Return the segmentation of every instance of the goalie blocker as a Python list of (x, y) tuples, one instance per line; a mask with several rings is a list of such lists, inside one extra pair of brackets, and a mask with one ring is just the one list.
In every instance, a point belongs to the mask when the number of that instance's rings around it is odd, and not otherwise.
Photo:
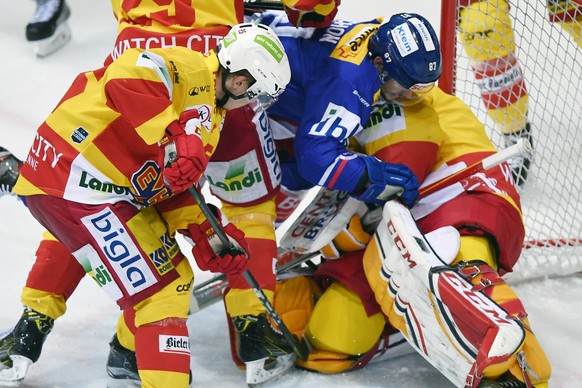
[[(364, 268), (369, 282), (383, 311), (388, 317), (391, 324), (400, 330), (413, 347), (456, 386), (477, 387), (481, 381), (512, 381), (519, 380), (527, 386), (546, 387), (550, 372), (549, 362), (529, 328), (524, 308), (517, 297), (493, 269), (483, 261), (456, 263), (470, 247), (474, 253), (478, 252), (477, 245), (468, 244), (462, 239), (472, 242), (477, 237), (469, 236), (460, 237), (458, 231), (451, 227), (443, 227), (423, 236), (408, 209), (396, 201), (390, 201), (384, 206), (383, 219), (364, 255)], [(472, 257), (481, 259), (478, 254)]]

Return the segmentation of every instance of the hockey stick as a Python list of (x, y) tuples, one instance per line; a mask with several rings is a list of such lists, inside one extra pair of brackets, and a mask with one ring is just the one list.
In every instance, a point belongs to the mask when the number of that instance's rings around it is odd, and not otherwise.
[[(214, 277), (196, 286), (193, 291), (194, 302), (191, 306), (190, 315), (220, 300), (224, 290), (229, 284), (227, 277), (222, 274)], [(281, 274), (307, 261), (320, 254), (318, 251), (306, 254), (295, 258), (282, 265), (277, 267), (277, 274)]]
[[(369, 211), (363, 203), (355, 199), (345, 192), (321, 188), (311, 203), (289, 228), (281, 240), (280, 244), (283, 248), (299, 252), (309, 252), (318, 251), (327, 244), (342, 230), (353, 215), (358, 213), (362, 218), (362, 225), (367, 229), (374, 230), (376, 223), (381, 217), (381, 208)], [(522, 153), (531, 151), (531, 146), (526, 139), (520, 139), (516, 144), (492, 155), (463, 169), (419, 189), (419, 199), (458, 182), (478, 172), (488, 169)], [(387, 186), (386, 192), (390, 193), (387, 199), (395, 198), (402, 189), (394, 186)]]
[[(309, 351), (305, 342), (300, 342), (295, 335), (290, 332), (279, 315), (274, 309), (264, 292), (248, 268), (242, 274), (242, 275), (254, 292), (265, 308), (270, 317), (272, 318), (287, 341), (292, 347), (295, 354), (302, 360), (307, 360)], [(222, 243), (228, 250), (232, 250), (236, 249), (228, 238), (221, 225), (203, 199), (200, 193), (196, 187), (192, 186), (189, 191), (207, 219)]]
[(529, 153), (532, 151), (532, 147), (528, 139), (520, 138), (517, 143), (494, 154), (459, 171), (418, 190), (420, 199), (460, 181), (478, 172), (486, 170), (495, 166), (523, 153)]
[(244, 0), (244, 8), (247, 9), (273, 10), (284, 10), (283, 3), (279, 0)]

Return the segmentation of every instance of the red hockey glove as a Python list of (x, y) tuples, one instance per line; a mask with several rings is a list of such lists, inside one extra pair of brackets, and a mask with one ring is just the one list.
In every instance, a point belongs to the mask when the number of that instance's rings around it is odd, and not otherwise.
[[(248, 245), (244, 238), (244, 233), (231, 223), (222, 220), (223, 229), (234, 247), (229, 249), (224, 246), (207, 220), (200, 225), (193, 224), (188, 227), (188, 232), (185, 236), (190, 238), (193, 246), (192, 251), (194, 257), (198, 265), (201, 270), (208, 270), (215, 273), (222, 273), (228, 275), (232, 275), (240, 273), (247, 269)], [(221, 219), (219, 210), (211, 205), (209, 205), (218, 216), (217, 218)]]
[(332, 23), (338, 11), (341, 0), (284, 0), (284, 7), (290, 22), (297, 27), (305, 27), (326, 28)]
[(165, 148), (165, 155), (163, 176), (165, 181), (173, 191), (182, 191), (190, 187), (200, 179), (207, 165), (207, 160), (200, 134), (201, 124), (199, 120), (199, 114), (196, 109), (192, 109), (181, 114), (179, 121), (175, 121), (168, 125), (166, 131), (167, 137), (163, 144)]

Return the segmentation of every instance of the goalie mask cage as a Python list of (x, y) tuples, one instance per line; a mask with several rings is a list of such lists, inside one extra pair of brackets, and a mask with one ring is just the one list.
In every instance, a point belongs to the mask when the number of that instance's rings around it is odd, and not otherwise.
[[(526, 234), (522, 255), (515, 268), (514, 273), (508, 274), (508, 279), (516, 281), (538, 277), (570, 274), (582, 270), (582, 117), (582, 49), (560, 24), (550, 22), (546, 0), (510, 0), (509, 10), (514, 31), (516, 47), (516, 56), (522, 69), (529, 98), (528, 118), (531, 125), (534, 154), (527, 180), (520, 190)], [(441, 17), (441, 46), (443, 57), (443, 73), (438, 83), (442, 89), (461, 98), (485, 125), (491, 138), (498, 148), (504, 148), (503, 137), (500, 130), (496, 128), (484, 107), (471, 65), (460, 40), (459, 13), (461, 0), (442, 0)], [(577, 18), (582, 21), (582, 6), (572, 11)], [(503, 0), (489, 0), (489, 7), (494, 7)]]

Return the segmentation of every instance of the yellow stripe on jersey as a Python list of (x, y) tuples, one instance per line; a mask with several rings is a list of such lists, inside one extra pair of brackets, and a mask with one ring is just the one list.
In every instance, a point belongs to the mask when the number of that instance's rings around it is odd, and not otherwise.
[(435, 110), (423, 103), (409, 106), (401, 106), (395, 103), (386, 103), (373, 111), (364, 130), (355, 136), (356, 140), (363, 149), (365, 154), (372, 155), (389, 145), (393, 145), (405, 141), (431, 142), (440, 145), (444, 136), (439, 124), (439, 117)]
[[(330, 55), (330, 58), (334, 58), (340, 60), (353, 63), (358, 65), (368, 56), (368, 42), (370, 37), (379, 27), (383, 19), (382, 17), (377, 19), (378, 24), (361, 24), (357, 25), (350, 31), (344, 35), (343, 35)], [(337, 37), (327, 32), (322, 35), (321, 40), (336, 41)]]
[(457, 158), (463, 155), (479, 152), (496, 152), (496, 149), (488, 137), (483, 125), (471, 111), (467, 109), (465, 104), (459, 99), (453, 96), (447, 94), (436, 86), (425, 98), (427, 103), (434, 109), (439, 116), (439, 123), (442, 129), (447, 134), (447, 141), (442, 143), (439, 152), (439, 159), (435, 165), (435, 169), (444, 163)]

